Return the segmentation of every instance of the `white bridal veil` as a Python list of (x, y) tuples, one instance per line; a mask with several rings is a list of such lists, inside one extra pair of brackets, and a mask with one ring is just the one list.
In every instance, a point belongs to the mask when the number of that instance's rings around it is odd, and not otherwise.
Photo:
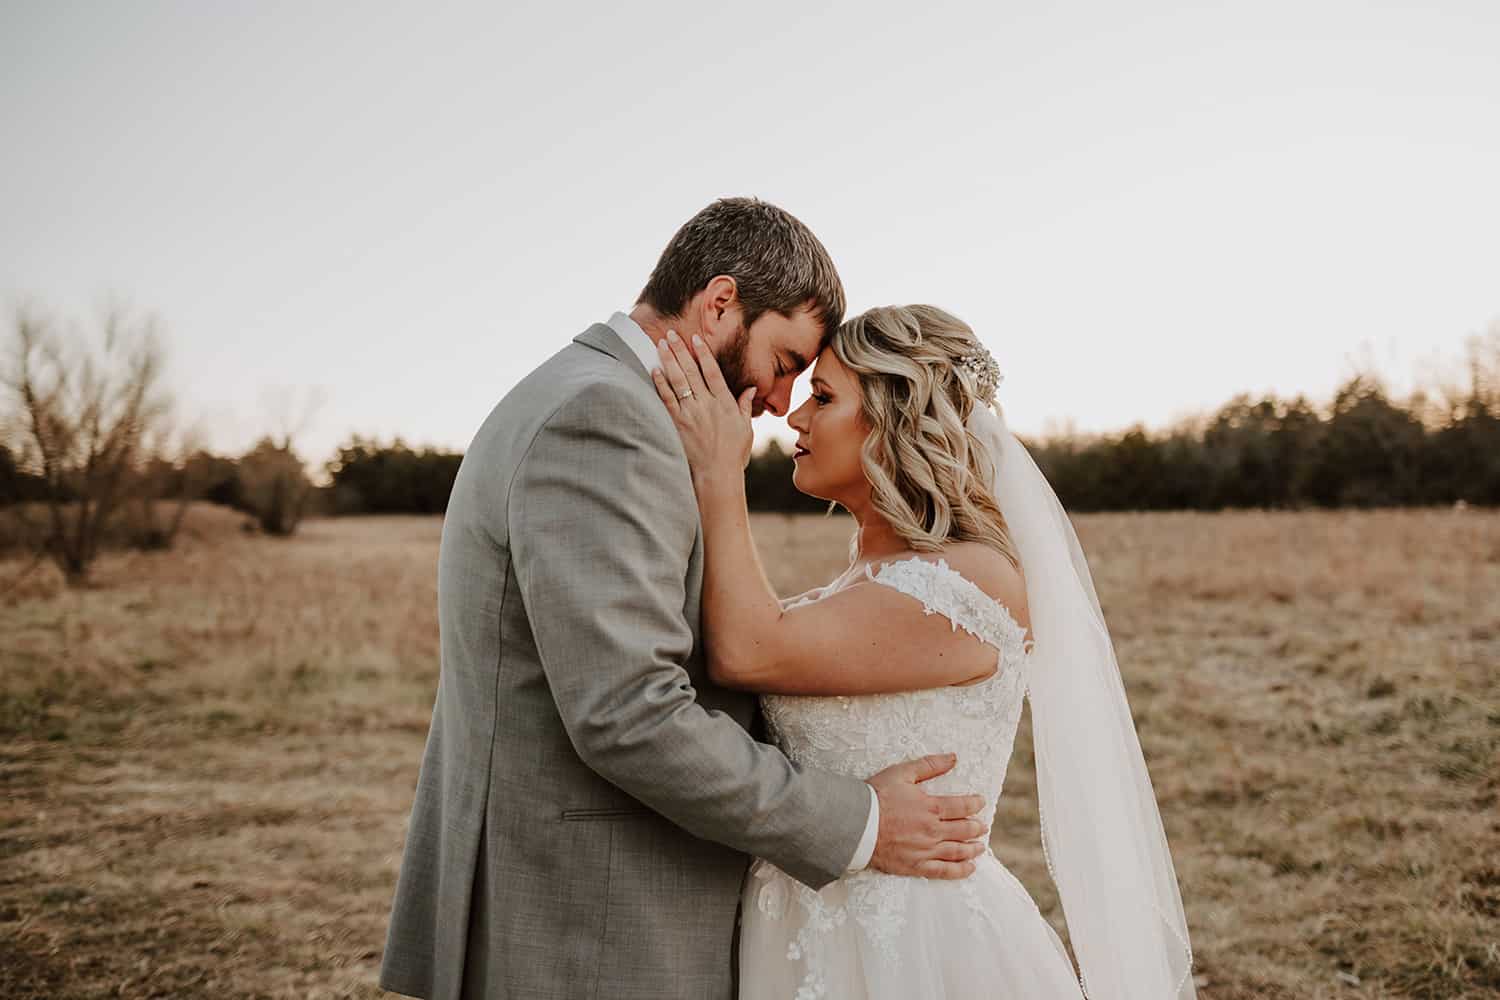
[(1059, 891), (1085, 995), (1092, 1000), (1192, 1000), (1191, 948), (1175, 873), (1153, 791), (1091, 574), (1071, 523), (1044, 474), (998, 412), (977, 401), (967, 426), (995, 460), (994, 492), (1023, 566), (1034, 647), (1029, 659), (1028, 675), (1043, 845), (1050, 873)]

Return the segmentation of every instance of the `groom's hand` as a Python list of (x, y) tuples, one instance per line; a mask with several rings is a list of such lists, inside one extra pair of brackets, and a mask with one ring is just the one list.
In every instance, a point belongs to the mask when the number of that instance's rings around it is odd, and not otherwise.
[(866, 780), (878, 795), (880, 811), (877, 843), (869, 865), (889, 874), (945, 879), (964, 879), (975, 871), (972, 859), (985, 851), (988, 831), (984, 823), (973, 816), (985, 806), (981, 795), (934, 796), (920, 787), (920, 783), (949, 771), (956, 763), (956, 755), (932, 755), (889, 767)]

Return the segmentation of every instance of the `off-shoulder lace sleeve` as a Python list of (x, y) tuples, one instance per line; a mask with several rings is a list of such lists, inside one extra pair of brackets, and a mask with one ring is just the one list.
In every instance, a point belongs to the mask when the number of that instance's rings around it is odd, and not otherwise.
[(954, 570), (941, 558), (931, 561), (916, 556), (879, 566), (878, 573), (872, 565), (864, 568), (868, 580), (891, 587), (920, 601), (926, 614), (940, 613), (948, 618), (955, 632), (959, 627), (1001, 650), (1013, 647), (1023, 652), (1029, 649), (1031, 641), (1007, 609), (972, 582)]

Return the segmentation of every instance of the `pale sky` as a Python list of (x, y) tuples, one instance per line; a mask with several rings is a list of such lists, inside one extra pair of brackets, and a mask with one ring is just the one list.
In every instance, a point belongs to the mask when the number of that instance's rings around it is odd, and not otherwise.
[[(786, 207), (815, 229), (840, 267), (852, 312), (883, 303), (930, 301), (968, 320), (1007, 373), (1000, 397), (1012, 427), (1026, 435), (1067, 420), (1086, 431), (1160, 425), (1249, 391), (1327, 398), (1362, 352), (1400, 383), (1435, 354), (1457, 361), (1463, 340), (1500, 316), (1500, 3), (1474, 2), (748, 4), (502, 4), (2, 2), (0, 29), (0, 296), (35, 296), (61, 314), (85, 318), (109, 293), (161, 314), (170, 334), (170, 380), (186, 417), (207, 420), (213, 447), (235, 452), (271, 428), (269, 394), (320, 391), (326, 398), (298, 445), (317, 464), (353, 432), (460, 450), (515, 381), (591, 323), (630, 305), (674, 229), (718, 195), (756, 195)], [(768, 415), (757, 431), (785, 429)]]

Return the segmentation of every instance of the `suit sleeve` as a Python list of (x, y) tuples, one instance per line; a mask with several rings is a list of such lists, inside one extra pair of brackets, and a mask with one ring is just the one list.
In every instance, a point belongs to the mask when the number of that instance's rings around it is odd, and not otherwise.
[(683, 663), (692, 651), (693, 634), (684, 614), (686, 570), (696, 535), (696, 502), (675, 430), (663, 412), (648, 411), (640, 395), (609, 383), (595, 383), (564, 403), (542, 428), (520, 464), (507, 501), (513, 566), (547, 679), (572, 745), (586, 765), (610, 782), (695, 835), (765, 858), (813, 888), (842, 875), (861, 842), (873, 797), (864, 781), (792, 764), (777, 748), (754, 740), (730, 716), (701, 708)]

